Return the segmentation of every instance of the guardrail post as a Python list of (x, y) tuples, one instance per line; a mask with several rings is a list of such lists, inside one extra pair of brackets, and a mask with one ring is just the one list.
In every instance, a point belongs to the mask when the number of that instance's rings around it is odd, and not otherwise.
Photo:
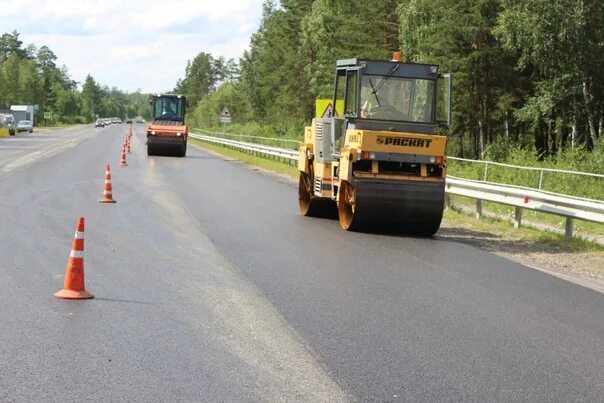
[(541, 190), (542, 188), (543, 182), (544, 170), (542, 169), (541, 168), (539, 183), (538, 189)]
[(445, 208), (450, 208), (451, 206), (451, 195), (447, 193), (445, 195)]
[(522, 210), (524, 210), (520, 207), (515, 207), (515, 211), (514, 226), (515, 228), (519, 228), (521, 226), (522, 216)]
[(481, 199), (477, 199), (476, 202), (476, 211), (475, 216), (477, 219), (481, 218), (481, 217), (483, 213), (482, 208), (483, 210), (483, 202)]
[(484, 182), (487, 182), (488, 172), (488, 162), (485, 162), (484, 176), (483, 179)]
[(574, 218), (570, 217), (566, 217), (565, 232), (564, 237), (567, 241), (572, 239), (573, 233), (574, 222)]

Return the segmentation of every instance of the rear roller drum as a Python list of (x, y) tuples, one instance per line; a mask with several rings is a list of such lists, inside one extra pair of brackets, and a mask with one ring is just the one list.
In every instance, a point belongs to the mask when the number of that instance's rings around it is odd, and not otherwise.
[(298, 189), (299, 193), (299, 205), (300, 213), (304, 216), (326, 218), (335, 218), (337, 213), (336, 209), (336, 205), (332, 200), (316, 198), (312, 193), (312, 181), (309, 175), (303, 172), (300, 172)]
[(358, 219), (355, 221), (356, 200), (354, 187), (349, 182), (341, 181), (338, 196), (338, 215), (340, 226), (345, 230), (351, 230), (358, 229)]

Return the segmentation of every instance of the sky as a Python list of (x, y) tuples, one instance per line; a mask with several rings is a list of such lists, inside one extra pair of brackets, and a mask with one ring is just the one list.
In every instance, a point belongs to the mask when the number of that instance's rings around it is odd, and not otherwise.
[(17, 30), (25, 46), (33, 43), (36, 47), (47, 46), (58, 56), (57, 65), (66, 65), (72, 78), (82, 84), (87, 74), (91, 74), (98, 83), (130, 92), (140, 89), (144, 93), (169, 91), (174, 88), (178, 79), (184, 76), (187, 60), (193, 59), (200, 51), (237, 60), (249, 46), (250, 37), (259, 27), (262, 10), (262, 0), (145, 0), (78, 0), (0, 0), (0, 34)]

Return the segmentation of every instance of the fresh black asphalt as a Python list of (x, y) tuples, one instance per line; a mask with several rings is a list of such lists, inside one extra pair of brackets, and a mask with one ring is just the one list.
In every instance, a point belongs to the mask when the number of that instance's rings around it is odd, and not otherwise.
[[(419, 238), (343, 232), (336, 221), (299, 217), (295, 185), (190, 146), (186, 158), (146, 157), (143, 125), (136, 125), (128, 167), (118, 167), (125, 124), (102, 129), (86, 127), (58, 132), (38, 145), (55, 151), (33, 155), (33, 149), (7, 149), (7, 139), (0, 139), (0, 353), (0, 401), (554, 401), (604, 401), (604, 295), (443, 237)], [(78, 215), (86, 216), (86, 285), (95, 298), (89, 301), (61, 301), (51, 297), (60, 288), (76, 221)], [(97, 203), (102, 194), (105, 163), (112, 163), (115, 206)]]

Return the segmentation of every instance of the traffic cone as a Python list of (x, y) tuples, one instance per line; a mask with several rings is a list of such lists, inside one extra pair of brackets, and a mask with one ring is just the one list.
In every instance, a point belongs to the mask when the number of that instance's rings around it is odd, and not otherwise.
[(122, 150), (121, 158), (120, 163), (120, 167), (123, 167), (128, 166), (126, 159), (126, 152), (125, 145), (123, 145)]
[(84, 281), (84, 259), (83, 255), (84, 247), (84, 217), (79, 217), (74, 238), (72, 244), (72, 248), (66, 269), (63, 289), (54, 294), (55, 297), (69, 299), (89, 299), (94, 296), (85, 290)]
[(106, 203), (116, 203), (116, 202), (112, 197), (112, 188), (111, 181), (110, 166), (108, 163), (106, 166), (105, 179), (104, 186), (104, 190), (102, 199), (98, 200), (99, 202)]
[(128, 138), (126, 142), (127, 152), (127, 153), (131, 153), (131, 151), (130, 138)]

